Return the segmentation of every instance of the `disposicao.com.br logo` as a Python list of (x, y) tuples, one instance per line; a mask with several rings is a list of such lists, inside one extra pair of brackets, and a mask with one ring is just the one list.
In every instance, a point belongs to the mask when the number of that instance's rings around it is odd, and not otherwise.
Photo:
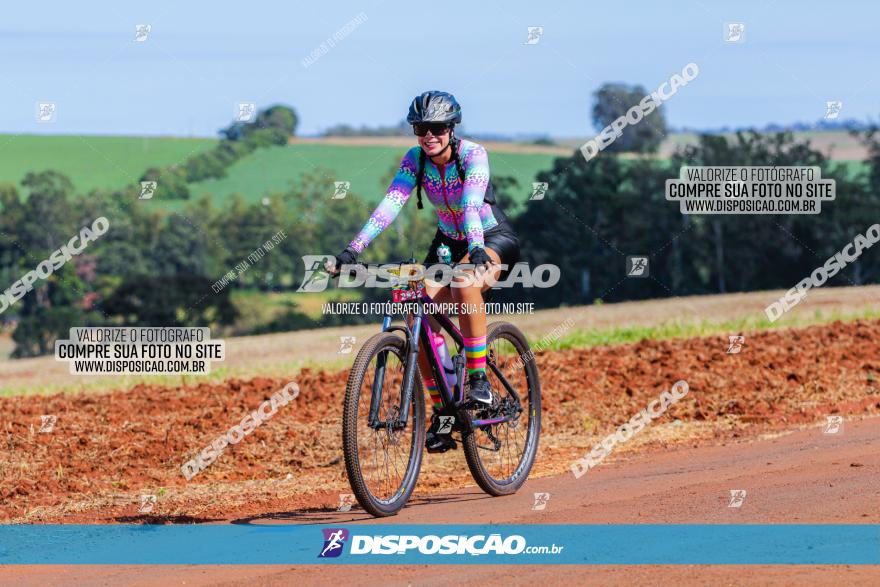
[[(528, 546), (525, 537), (516, 534), (503, 537), (499, 533), (470, 535), (355, 535), (351, 535), (349, 555), (400, 555), (411, 554), (434, 555), (473, 555), (560, 554), (564, 547), (553, 544), (549, 546)], [(323, 545), (319, 558), (337, 557), (342, 553), (345, 541), (349, 538), (348, 530), (337, 528), (323, 529), (324, 538)]]
[(342, 554), (345, 542), (349, 535), (348, 530), (337, 528), (322, 529), (324, 539), (322, 549), (317, 558), (333, 558), (338, 557)]
[[(450, 286), (456, 288), (462, 288), (484, 283), (496, 288), (512, 288), (516, 286), (545, 289), (553, 287), (560, 281), (561, 271), (557, 265), (543, 264), (531, 268), (527, 262), (519, 262), (510, 267), (506, 264), (495, 264), (498, 269), (509, 272), (504, 280), (498, 280), (474, 276), (468, 273), (476, 267), (472, 264), (461, 264), (454, 266), (444, 263), (438, 263), (428, 266), (416, 263), (368, 264), (341, 265), (340, 276), (332, 279), (338, 288), (356, 288), (360, 287), (390, 289), (405, 283), (427, 279), (441, 286)], [(324, 262), (331, 257), (324, 255), (302, 255), (305, 271), (303, 283), (297, 290), (298, 293), (313, 293), (325, 291), (331, 282), (331, 275), (324, 270)]]

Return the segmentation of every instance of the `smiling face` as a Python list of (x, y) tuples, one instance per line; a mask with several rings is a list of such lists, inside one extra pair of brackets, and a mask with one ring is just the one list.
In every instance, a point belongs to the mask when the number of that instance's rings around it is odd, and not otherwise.
[(425, 152), (428, 157), (433, 157), (443, 152), (449, 144), (451, 133), (449, 127), (431, 125), (427, 130), (427, 134), (418, 137), (419, 144)]

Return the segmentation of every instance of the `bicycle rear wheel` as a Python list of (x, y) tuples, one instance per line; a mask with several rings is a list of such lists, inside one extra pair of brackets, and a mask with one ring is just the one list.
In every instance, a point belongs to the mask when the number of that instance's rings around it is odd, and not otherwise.
[[(476, 427), (463, 437), (464, 453), (473, 478), (486, 493), (495, 496), (514, 494), (526, 480), (536, 457), (541, 425), (541, 391), (537, 368), (527, 340), (521, 331), (510, 323), (498, 322), (489, 325), (487, 333), (487, 375), (495, 396), (491, 407), (474, 410), (471, 415), (475, 419), (489, 420), (509, 415), (510, 421)], [(499, 372), (505, 377), (519, 398), (513, 397), (502, 383)]]
[[(378, 517), (394, 515), (403, 507), (411, 495), (420, 469), (425, 432), (425, 413), (424, 396), (416, 368), (410, 390), (412, 397), (409, 418), (404, 427), (392, 425), (400, 418), (403, 393), (405, 388), (404, 373), (407, 343), (393, 332), (382, 332), (370, 338), (357, 355), (347, 383), (343, 416), (343, 448), (348, 479), (358, 503), (369, 513)], [(370, 424), (369, 413), (374, 390), (380, 394), (378, 423)]]

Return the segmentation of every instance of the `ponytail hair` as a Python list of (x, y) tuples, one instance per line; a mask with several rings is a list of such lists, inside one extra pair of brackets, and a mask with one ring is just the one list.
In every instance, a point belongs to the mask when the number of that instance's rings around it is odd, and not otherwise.
[(418, 167), (416, 183), (417, 191), (417, 209), (423, 209), (422, 196), (422, 183), (424, 175), (426, 159), (426, 152), (421, 148), (420, 151)]
[(460, 160), (459, 149), (460, 144), (460, 140), (454, 137), (450, 140), (451, 144), (451, 147), (453, 151), (453, 159), (456, 166), (459, 178), (463, 188), (465, 180), (465, 172)]

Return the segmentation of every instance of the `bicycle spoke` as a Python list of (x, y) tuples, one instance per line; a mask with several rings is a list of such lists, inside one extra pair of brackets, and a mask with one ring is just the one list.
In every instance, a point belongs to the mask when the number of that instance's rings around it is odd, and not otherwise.
[[(386, 357), (384, 378), (382, 382), (382, 397), (377, 418), (385, 424), (374, 430), (369, 425), (369, 412), (372, 389), (377, 379), (378, 357), (381, 353), (377, 353), (368, 369), (369, 376), (364, 377), (361, 392), (361, 402), (358, 415), (358, 428), (364, 430), (364, 443), (358, 442), (362, 475), (366, 482), (368, 491), (378, 500), (385, 502), (393, 500), (401, 491), (406, 476), (407, 466), (413, 450), (412, 436), (414, 427), (410, 422), (405, 429), (393, 429), (394, 422), (399, 419), (404, 365), (396, 350), (384, 351)], [(415, 411), (411, 410), (411, 418), (414, 418)]]
[[(529, 450), (530, 416), (532, 408), (529, 393), (529, 383), (525, 364), (517, 364), (518, 355), (522, 353), (517, 350), (516, 341), (504, 332), (488, 344), (488, 357), (504, 375), (519, 397), (519, 403), (514, 400), (498, 377), (494, 375), (491, 369), (487, 370), (493, 390), (499, 395), (501, 406), (493, 416), (506, 415), (512, 418), (508, 421), (488, 426), (478, 432), (476, 438), (480, 454), (487, 455), (481, 459), (485, 470), (495, 480), (502, 483), (514, 476), (523, 462)], [(518, 414), (512, 409), (516, 404), (521, 410)]]

